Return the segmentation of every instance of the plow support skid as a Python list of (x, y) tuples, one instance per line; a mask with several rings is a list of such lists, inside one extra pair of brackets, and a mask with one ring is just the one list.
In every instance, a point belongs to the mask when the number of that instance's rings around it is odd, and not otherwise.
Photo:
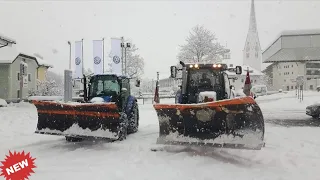
[(35, 132), (41, 134), (46, 134), (66, 136), (73, 137), (86, 137), (116, 140), (119, 138), (119, 127), (126, 125), (123, 124), (121, 114), (120, 114), (116, 105), (111, 103), (96, 104), (90, 103), (68, 104), (61, 103), (50, 101), (31, 101), (36, 106), (38, 115), (38, 119), (37, 128)]
[(206, 146), (226, 148), (247, 149), (260, 150), (264, 145), (264, 121), (262, 113), (259, 107), (253, 98), (249, 97), (243, 97), (239, 98), (231, 99), (220, 101), (207, 103), (197, 104), (155, 104), (154, 107), (157, 113), (160, 127), (159, 133), (158, 144), (185, 145)]

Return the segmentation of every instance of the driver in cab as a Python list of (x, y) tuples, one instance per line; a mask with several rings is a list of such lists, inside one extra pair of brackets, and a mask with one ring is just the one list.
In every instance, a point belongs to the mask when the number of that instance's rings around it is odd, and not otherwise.
[(199, 86), (200, 87), (202, 88), (200, 89), (211, 89), (212, 87), (211, 81), (208, 77), (207, 73), (203, 73), (202, 75), (202, 79), (200, 79)]
[(115, 94), (119, 94), (119, 86), (117, 82), (113, 80), (111, 81), (106, 81), (105, 84), (105, 90), (107, 91), (111, 91), (117, 93)]

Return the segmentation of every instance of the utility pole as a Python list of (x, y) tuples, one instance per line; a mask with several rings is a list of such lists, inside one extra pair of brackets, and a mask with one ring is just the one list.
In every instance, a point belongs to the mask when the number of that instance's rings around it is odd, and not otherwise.
[(103, 58), (102, 56), (103, 62), (103, 75), (105, 72), (105, 57), (104, 44), (104, 38), (102, 38), (102, 41), (103, 45), (102, 43), (103, 53)]
[(121, 37), (121, 56), (122, 70), (122, 74), (124, 74), (124, 60), (123, 62), (124, 57), (123, 53), (124, 53), (123, 49), (124, 43), (124, 37)]
[(122, 68), (124, 71), (124, 73), (122, 74), (127, 75), (127, 49), (130, 48), (131, 48), (131, 44), (127, 42), (127, 43), (124, 42), (124, 38), (122, 36), (121, 38), (122, 42), (121, 45), (122, 55), (124, 51), (124, 62), (123, 59), (123, 54), (122, 57)]

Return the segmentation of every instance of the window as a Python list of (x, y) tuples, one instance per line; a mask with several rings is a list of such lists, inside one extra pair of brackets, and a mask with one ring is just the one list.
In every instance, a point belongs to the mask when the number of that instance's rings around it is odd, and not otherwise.
[(28, 74), (28, 81), (31, 82), (31, 74)]
[(292, 66), (293, 68), (293, 65)]
[(293, 72), (292, 73), (293, 75)]
[(20, 90), (17, 90), (17, 98), (21, 97), (20, 96)]
[(308, 89), (313, 90), (313, 85), (310, 85), (310, 88)]
[(293, 86), (291, 86), (291, 89), (293, 89)]
[(241, 79), (241, 82), (244, 82), (244, 79)]
[(17, 75), (17, 79), (19, 82), (20, 78), (20, 73), (18, 71)]

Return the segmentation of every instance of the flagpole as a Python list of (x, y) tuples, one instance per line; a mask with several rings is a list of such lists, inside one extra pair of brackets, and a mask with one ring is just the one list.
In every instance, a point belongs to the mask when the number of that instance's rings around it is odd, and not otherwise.
[(82, 37), (82, 74), (84, 74), (84, 59), (83, 58), (84, 56), (83, 51), (84, 53), (83, 48), (83, 41), (84, 39)]
[(102, 43), (103, 53), (103, 58), (102, 56), (103, 60), (103, 75), (105, 71), (105, 58), (104, 45), (104, 38), (102, 38), (102, 41), (103, 45)]

